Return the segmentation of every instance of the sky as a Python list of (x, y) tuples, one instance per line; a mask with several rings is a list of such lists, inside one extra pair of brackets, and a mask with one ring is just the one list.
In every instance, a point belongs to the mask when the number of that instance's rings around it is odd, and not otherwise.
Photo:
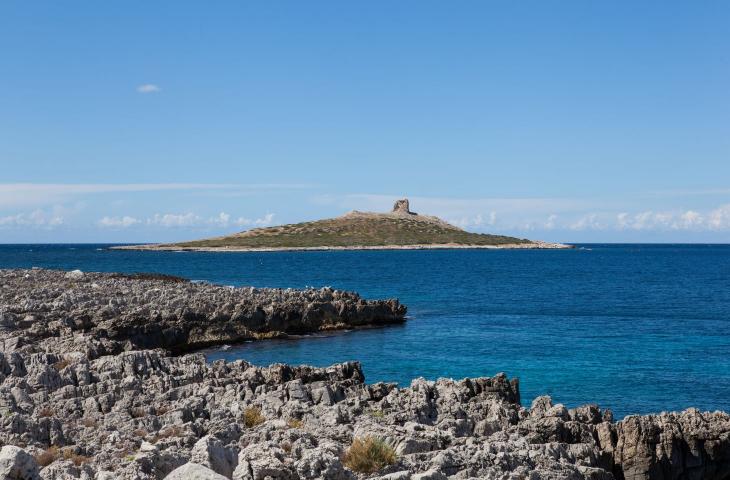
[(0, 2), (0, 243), (95, 242), (148, 242), (192, 239), (253, 228), (340, 215), (350, 210), (388, 211), (396, 198), (409, 197), (413, 211), (440, 216), (469, 230), (564, 242), (730, 242), (730, 1), (409, 1), (327, 2), (43, 1), (11, 0)]

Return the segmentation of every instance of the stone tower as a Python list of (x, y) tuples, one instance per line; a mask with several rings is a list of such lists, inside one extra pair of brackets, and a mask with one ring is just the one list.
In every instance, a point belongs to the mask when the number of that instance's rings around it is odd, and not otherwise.
[(409, 199), (402, 199), (396, 201), (393, 208), (392, 213), (400, 214), (405, 215), (415, 215), (415, 213), (411, 212), (409, 208)]

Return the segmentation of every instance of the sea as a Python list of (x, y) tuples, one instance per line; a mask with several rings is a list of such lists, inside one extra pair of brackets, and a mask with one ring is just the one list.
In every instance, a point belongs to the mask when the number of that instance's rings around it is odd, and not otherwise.
[(500, 372), (520, 379), (522, 401), (527, 407), (537, 395), (547, 395), (570, 408), (591, 402), (612, 410), (616, 417), (690, 408), (730, 411), (730, 245), (586, 244), (567, 250), (432, 250), (260, 252), (232, 253), (128, 251), (108, 250), (109, 245), (52, 245), (0, 245), (0, 268), (36, 267), (114, 272), (160, 272), (224, 285), (293, 288), (329, 286), (358, 292), (366, 298), (397, 298), (408, 307), (407, 321), (402, 325), (227, 346), (206, 351), (209, 361), (244, 359), (260, 366), (278, 362), (324, 366), (350, 360), (361, 361), (367, 382), (387, 381), (407, 387), (417, 376), (428, 379), (490, 376)]

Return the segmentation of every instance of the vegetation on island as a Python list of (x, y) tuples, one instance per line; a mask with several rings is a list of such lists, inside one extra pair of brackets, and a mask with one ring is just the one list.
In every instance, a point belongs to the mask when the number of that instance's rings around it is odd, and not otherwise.
[(468, 232), (435, 217), (417, 215), (412, 212), (395, 211), (391, 213), (369, 213), (355, 212), (336, 218), (256, 229), (221, 237), (178, 243), (173, 246), (183, 248), (236, 248), (267, 249), (272, 248), (371, 247), (423, 245), (489, 246), (532, 243), (528, 240), (506, 236)]

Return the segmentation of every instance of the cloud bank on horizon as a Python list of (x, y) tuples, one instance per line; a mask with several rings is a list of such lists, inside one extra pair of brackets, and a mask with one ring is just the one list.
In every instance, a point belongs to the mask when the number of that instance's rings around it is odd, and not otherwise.
[[(369, 194), (327, 194), (325, 186), (288, 184), (172, 184), (0, 184), (0, 230), (6, 243), (19, 242), (23, 243), (56, 238), (68, 242), (152, 242), (190, 239), (285, 223), (292, 223), (339, 215), (351, 210), (388, 211), (401, 195)], [(677, 242), (683, 241), (723, 242), (730, 238), (730, 203), (694, 208), (676, 207), (677, 199), (667, 193), (620, 200), (553, 198), (464, 198), (410, 196), (412, 208), (419, 213), (435, 215), (470, 231), (504, 234), (560, 242), (603, 241), (634, 241), (638, 238), (651, 238), (655, 241)], [(631, 209), (631, 204), (642, 204), (647, 208)]]

